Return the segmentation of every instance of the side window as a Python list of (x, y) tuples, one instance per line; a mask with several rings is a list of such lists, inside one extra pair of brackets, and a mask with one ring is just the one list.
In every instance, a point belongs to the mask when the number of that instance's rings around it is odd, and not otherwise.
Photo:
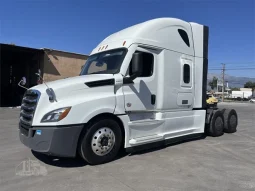
[[(148, 77), (152, 76), (153, 72), (154, 64), (154, 58), (153, 54), (142, 52), (141, 52), (143, 55), (143, 63), (140, 63), (143, 65), (143, 69), (142, 74), (138, 77)], [(129, 74), (130, 76), (134, 73), (132, 73), (131, 63), (132, 65), (132, 60), (131, 60), (129, 68)], [(141, 51), (137, 51), (135, 52), (139, 52)]]
[(183, 67), (183, 79), (184, 83), (189, 84), (190, 82), (190, 65), (186, 64), (184, 64)]
[(178, 33), (179, 33), (182, 39), (189, 48), (190, 46), (189, 39), (187, 34), (186, 31), (182, 30), (183, 29), (178, 29)]

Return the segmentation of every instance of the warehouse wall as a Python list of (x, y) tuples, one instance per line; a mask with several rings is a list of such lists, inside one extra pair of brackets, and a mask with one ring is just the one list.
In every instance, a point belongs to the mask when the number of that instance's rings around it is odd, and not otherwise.
[(1, 67), (0, 76), (1, 80), (0, 87), (0, 107), (20, 106), (22, 98), (26, 90), (17, 85), (22, 77), (26, 77), (26, 87), (29, 88), (37, 84), (37, 76), (34, 74), (37, 73), (40, 66), (40, 62), (41, 58), (44, 54), (43, 50), (26, 47), (17, 46), (6, 44), (0, 44), (0, 69)]
[(69, 53), (60, 51), (52, 50), (53, 51), (47, 50), (45, 50), (44, 58), (44, 65), (42, 71), (43, 75), (43, 79), (47, 82), (48, 81), (52, 81), (65, 78), (67, 77), (71, 77), (79, 75), (81, 68), (85, 63), (88, 57), (89, 56), (72, 53)]

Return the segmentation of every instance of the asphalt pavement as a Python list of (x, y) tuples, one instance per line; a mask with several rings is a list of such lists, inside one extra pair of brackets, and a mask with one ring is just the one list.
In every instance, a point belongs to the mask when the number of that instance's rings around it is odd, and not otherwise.
[(225, 134), (218, 138), (208, 137), (203, 139), (195, 140), (129, 155), (124, 154), (114, 161), (106, 164), (95, 166), (91, 166), (79, 159), (72, 159), (48, 157), (32, 152), (19, 141), (18, 132), (18, 121), (19, 109), (0, 108), (0, 191), (50, 191), (54, 190), (85, 191), (130, 191), (134, 190), (141, 191), (189, 191), (193, 190), (210, 191), (216, 190), (221, 191), (227, 190), (234, 191), (255, 190), (255, 104), (245, 103), (220, 103), (218, 107), (231, 107), (237, 110), (239, 121), (238, 131), (233, 134)]

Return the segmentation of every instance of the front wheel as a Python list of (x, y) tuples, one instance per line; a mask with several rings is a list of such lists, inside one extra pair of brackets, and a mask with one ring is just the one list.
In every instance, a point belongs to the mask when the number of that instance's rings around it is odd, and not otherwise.
[(122, 135), (121, 130), (119, 125), (115, 120), (111, 119), (107, 119), (103, 118), (105, 119), (100, 119), (93, 123), (88, 127), (88, 131), (85, 133), (81, 139), (80, 146), (80, 152), (81, 157), (89, 163), (94, 165), (103, 163), (108, 162), (114, 159), (118, 153), (119, 150), (121, 145), (122, 139)]

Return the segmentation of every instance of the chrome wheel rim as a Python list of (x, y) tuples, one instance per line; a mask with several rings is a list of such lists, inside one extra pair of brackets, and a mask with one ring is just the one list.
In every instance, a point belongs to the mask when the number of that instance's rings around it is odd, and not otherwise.
[(94, 153), (99, 156), (103, 156), (109, 153), (112, 149), (115, 143), (115, 137), (114, 133), (110, 128), (104, 127), (99, 129), (98, 129), (94, 134), (92, 138), (91, 145), (91, 147)]

